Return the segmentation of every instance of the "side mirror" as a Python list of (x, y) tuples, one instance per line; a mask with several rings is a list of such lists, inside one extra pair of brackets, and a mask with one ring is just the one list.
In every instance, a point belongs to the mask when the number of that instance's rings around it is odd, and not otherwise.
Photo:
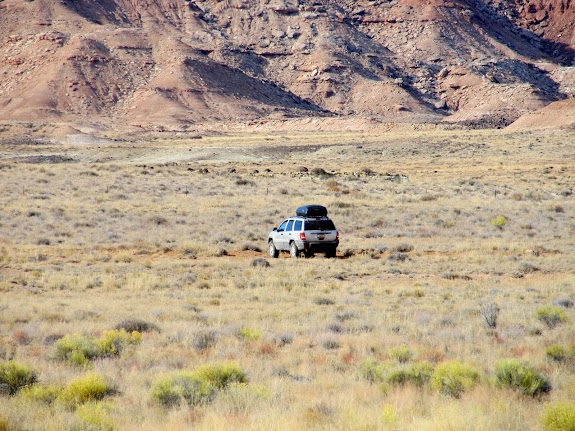
[(278, 228), (274, 227), (273, 230), (273, 231), (277, 231)]

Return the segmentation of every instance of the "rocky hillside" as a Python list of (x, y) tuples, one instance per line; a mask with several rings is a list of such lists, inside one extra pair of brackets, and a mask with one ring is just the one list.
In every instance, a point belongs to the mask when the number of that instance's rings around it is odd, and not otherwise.
[(174, 128), (205, 121), (272, 119), (314, 115), (375, 117), (393, 121), (453, 121), (475, 126), (505, 125), (522, 115), (575, 95), (575, 1), (563, 0), (193, 0), (0, 0), (0, 120), (87, 122)]

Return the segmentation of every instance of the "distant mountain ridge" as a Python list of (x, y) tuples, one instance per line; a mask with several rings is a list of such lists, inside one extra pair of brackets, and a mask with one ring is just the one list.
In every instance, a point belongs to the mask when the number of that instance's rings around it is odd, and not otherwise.
[(202, 122), (333, 115), (356, 115), (393, 120), (442, 121), (461, 122), (473, 126), (506, 125), (525, 114), (575, 95), (575, 0), (519, 0), (509, 1), (477, 0), (375, 0), (371, 1), (331, 0), (156, 0), (4, 0), (0, 4), (0, 120), (39, 121), (112, 121), (118, 124), (175, 127)]

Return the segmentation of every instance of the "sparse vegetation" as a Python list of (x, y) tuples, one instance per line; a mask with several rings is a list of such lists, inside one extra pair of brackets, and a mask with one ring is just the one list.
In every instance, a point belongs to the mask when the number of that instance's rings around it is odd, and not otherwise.
[[(242, 146), (242, 161), (154, 163), (113, 162), (36, 164), (4, 160), (10, 169), (0, 169), (0, 363), (16, 362), (34, 370), (35, 381), (0, 399), (0, 416), (11, 430), (184, 429), (339, 429), (472, 429), (541, 431), (555, 414), (550, 406), (572, 402), (575, 277), (575, 257), (571, 251), (573, 198), (568, 192), (573, 182), (573, 133), (564, 132), (541, 135), (528, 133), (429, 130), (405, 133), (302, 133), (289, 136), (288, 146), (321, 139), (325, 146), (312, 153), (277, 150), (277, 132), (259, 135), (225, 134), (201, 139), (222, 159), (236, 146)], [(324, 203), (340, 231), (339, 258), (274, 259), (270, 266), (251, 265), (256, 258), (266, 260), (266, 235), (301, 203)], [(103, 154), (90, 160), (110, 160), (118, 150), (140, 155), (140, 147), (118, 140), (112, 149), (87, 146), (77, 154)], [(175, 155), (181, 146), (188, 158), (199, 146), (158, 134), (145, 148), (169, 146)], [(297, 165), (319, 166), (330, 173), (329, 178), (295, 170)], [(410, 177), (408, 182), (393, 182), (381, 173), (394, 169)], [(99, 375), (99, 382), (73, 384), (87, 369)], [(495, 228), (489, 221), (499, 213), (509, 219), (503, 229)], [(549, 394), (532, 384), (540, 377), (554, 385)], [(554, 165), (552, 182), (535, 164)], [(251, 147), (271, 157), (250, 162)], [(41, 151), (67, 151), (67, 146), (46, 144)], [(526, 367), (498, 364), (513, 356)], [(239, 174), (256, 184), (235, 186)], [(430, 156), (429, 148), (435, 148), (443, 163)], [(168, 223), (154, 224), (152, 217), (164, 217)], [(375, 174), (360, 172), (367, 165)], [(499, 153), (504, 145), (511, 155)]]

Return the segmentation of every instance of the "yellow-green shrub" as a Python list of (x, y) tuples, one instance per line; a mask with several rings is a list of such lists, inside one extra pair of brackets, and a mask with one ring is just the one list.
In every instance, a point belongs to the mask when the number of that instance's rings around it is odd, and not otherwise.
[(568, 319), (566, 312), (562, 308), (555, 306), (548, 306), (550, 305), (538, 308), (536, 314), (537, 319), (546, 324), (550, 328), (554, 328), (559, 324), (567, 321)]
[(247, 374), (239, 368), (236, 364), (230, 363), (228, 364), (205, 365), (197, 369), (196, 374), (202, 379), (210, 383), (219, 390), (226, 388), (230, 383), (245, 383), (247, 380)]
[(21, 365), (13, 361), (7, 361), (9, 362), (0, 363), (0, 394), (3, 393), (9, 395), (13, 395), (21, 389), (34, 384), (37, 380), (36, 372), (27, 366)]
[(23, 389), (20, 394), (24, 399), (31, 401), (36, 401), (45, 403), (50, 404), (56, 400), (64, 388), (54, 385), (35, 385)]
[(246, 373), (239, 368), (236, 364), (217, 364), (215, 365), (207, 365), (200, 367), (193, 372), (186, 371), (182, 371), (162, 377), (156, 380), (152, 386), (152, 396), (164, 406), (172, 406), (184, 402), (190, 405), (203, 404), (211, 402), (219, 390), (225, 389), (230, 385), (236, 383), (245, 383), (247, 379)]
[(391, 385), (402, 385), (410, 383), (420, 387), (428, 383), (433, 373), (433, 367), (428, 362), (420, 362), (412, 364), (407, 367), (397, 367), (388, 369), (386, 374), (382, 377), (384, 382)]
[(402, 346), (389, 350), (388, 355), (390, 359), (392, 359), (396, 360), (401, 363), (403, 363), (408, 362), (412, 357), (413, 355), (409, 350), (406, 344), (402, 345)]
[(58, 400), (65, 404), (67, 406), (73, 408), (81, 404), (91, 401), (97, 401), (102, 399), (114, 390), (105, 377), (95, 373), (89, 373), (74, 379), (69, 382), (59, 395)]
[(123, 328), (119, 330), (112, 330), (104, 331), (101, 337), (97, 340), (97, 344), (101, 356), (119, 356), (127, 345), (138, 344), (141, 342), (141, 333), (135, 331), (131, 333), (126, 332)]
[(431, 378), (432, 386), (442, 392), (457, 398), (466, 390), (470, 389), (480, 380), (481, 376), (479, 372), (470, 364), (456, 360), (442, 363), (437, 366)]
[(575, 356), (575, 352), (573, 350), (561, 345), (553, 344), (546, 349), (546, 354), (548, 358), (554, 361), (561, 362), (567, 361)]
[(544, 407), (544, 410), (540, 417), (541, 423), (545, 431), (575, 431), (575, 405), (571, 402), (557, 402), (559, 403), (549, 404)]
[(195, 373), (186, 371), (181, 371), (170, 375), (158, 378), (153, 384), (151, 389), (152, 397), (166, 407), (177, 405), (184, 402), (189, 405), (193, 405), (209, 403), (215, 397), (216, 389), (212, 383), (203, 379)]
[(551, 390), (551, 386), (545, 377), (537, 372), (532, 366), (525, 362), (517, 359), (505, 359), (507, 360), (498, 361), (495, 366), (495, 377), (497, 385), (507, 386), (521, 393), (534, 396)]
[(236, 334), (238, 338), (240, 338), (246, 341), (256, 340), (260, 338), (262, 336), (261, 335), (260, 331), (254, 328), (243, 326), (238, 330)]
[(113, 431), (115, 428), (114, 422), (110, 416), (110, 412), (112, 411), (112, 406), (110, 403), (102, 402), (88, 402), (78, 407), (76, 411), (76, 415), (80, 423), (92, 429), (100, 431)]
[(371, 382), (379, 382), (394, 385), (401, 385), (410, 383), (419, 386), (423, 386), (429, 382), (433, 373), (433, 367), (427, 362), (419, 362), (411, 364), (408, 366), (392, 366), (386, 363), (378, 364), (374, 360), (369, 360), (360, 365), (360, 375)]
[(68, 335), (58, 340), (55, 344), (54, 358), (74, 365), (86, 367), (93, 359), (120, 355), (126, 346), (132, 344), (137, 344), (141, 342), (141, 334), (135, 331), (130, 334), (123, 329), (105, 331), (100, 338), (85, 337), (79, 334)]

